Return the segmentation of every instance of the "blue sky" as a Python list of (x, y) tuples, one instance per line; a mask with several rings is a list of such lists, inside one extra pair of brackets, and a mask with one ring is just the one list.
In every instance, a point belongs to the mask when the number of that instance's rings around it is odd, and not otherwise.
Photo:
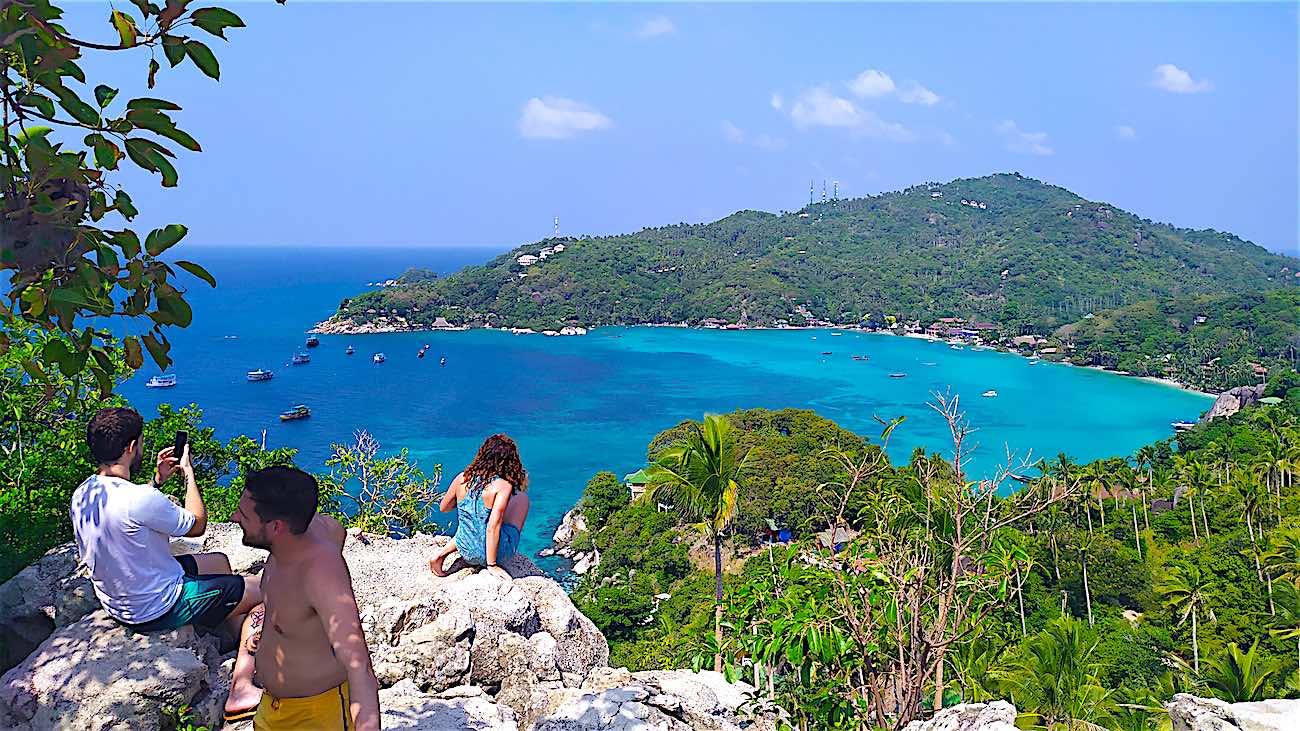
[[(738, 209), (793, 210), (806, 201), (809, 180), (838, 180), (842, 196), (861, 196), (924, 182), (1014, 170), (1174, 225), (1227, 230), (1275, 250), (1297, 253), (1298, 24), (1295, 4), (561, 5), (484, 5), (288, 2), (233, 5), (249, 25), (212, 44), (222, 62), (222, 81), (215, 84), (187, 65), (161, 72), (158, 93), (185, 106), (178, 120), (203, 143), (204, 153), (180, 155), (181, 187), (166, 192), (139, 175), (124, 175), (148, 224), (185, 222), (195, 243), (483, 245), (504, 248), (549, 235), (556, 215), (565, 234), (625, 232), (647, 226), (716, 219)], [(86, 67), (123, 84), (123, 97), (141, 86), (147, 57), (137, 56)], [(88, 2), (72, 7), (67, 25), (111, 37), (106, 3)]]

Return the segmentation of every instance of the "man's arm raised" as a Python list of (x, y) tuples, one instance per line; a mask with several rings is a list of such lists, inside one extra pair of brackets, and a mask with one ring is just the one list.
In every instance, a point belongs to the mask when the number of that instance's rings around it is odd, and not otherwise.
[(332, 554), (314, 567), (308, 581), (304, 582), (308, 600), (317, 613), (336, 657), (346, 670), (349, 685), (350, 711), (356, 731), (380, 731), (380, 717), (378, 689), (347, 566), (340, 555)]

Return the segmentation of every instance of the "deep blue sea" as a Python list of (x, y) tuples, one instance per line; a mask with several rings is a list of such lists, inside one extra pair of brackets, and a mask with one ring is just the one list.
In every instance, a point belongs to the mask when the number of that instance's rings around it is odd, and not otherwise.
[[(658, 432), (684, 419), (742, 408), (806, 407), (872, 439), (880, 432), (872, 417), (908, 417), (891, 442), (891, 457), (904, 461), (916, 445), (947, 451), (951, 447), (944, 422), (925, 405), (934, 391), (954, 391), (977, 430), (971, 472), (989, 475), (1010, 448), (1021, 455), (1053, 456), (1062, 450), (1080, 461), (1127, 453), (1170, 434), (1172, 420), (1194, 419), (1211, 401), (1192, 392), (1089, 369), (1045, 364), (991, 351), (953, 350), (945, 344), (891, 336), (828, 331), (718, 331), (669, 328), (601, 328), (584, 337), (523, 336), (493, 331), (323, 336), (308, 365), (288, 365), (312, 325), (330, 315), (340, 300), (366, 290), (368, 282), (396, 276), (409, 266), (425, 266), (444, 274), (496, 255), (492, 249), (193, 247), (184, 255), (205, 265), (220, 282), (216, 291), (195, 279), (187, 294), (195, 312), (192, 327), (171, 334), (178, 385), (170, 389), (145, 389), (144, 380), (157, 371), (147, 367), (120, 390), (145, 415), (154, 413), (159, 402), (197, 403), (220, 436), (265, 434), (268, 446), (295, 446), (305, 467), (320, 470), (333, 442), (348, 441), (355, 430), (368, 429), (389, 450), (407, 449), (424, 466), (442, 463), (447, 481), (470, 460), (484, 436), (503, 430), (516, 438), (531, 476), (533, 507), (522, 543), (530, 554), (548, 545), (549, 534), (595, 472), (604, 469), (623, 475), (644, 465), (646, 444)], [(311, 419), (281, 423), (277, 414), (296, 402), (311, 405)], [(273, 381), (249, 384), (244, 374), (255, 367), (275, 370)], [(375, 351), (387, 354), (386, 364), (372, 364)], [(426, 342), (432, 347), (424, 360), (415, 355)], [(989, 388), (999, 392), (996, 398), (980, 397)]]

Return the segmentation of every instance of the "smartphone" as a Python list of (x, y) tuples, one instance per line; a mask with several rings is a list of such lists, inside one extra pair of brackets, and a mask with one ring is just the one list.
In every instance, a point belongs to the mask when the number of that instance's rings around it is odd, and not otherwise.
[(181, 459), (185, 447), (187, 443), (188, 435), (186, 431), (181, 430), (176, 432), (173, 448), (173, 455), (177, 460)]

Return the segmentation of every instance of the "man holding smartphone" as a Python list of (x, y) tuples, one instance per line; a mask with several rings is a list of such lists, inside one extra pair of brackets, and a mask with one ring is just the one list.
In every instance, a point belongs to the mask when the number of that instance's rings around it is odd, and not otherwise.
[[(99, 469), (73, 492), (71, 516), (81, 559), (89, 567), (95, 592), (106, 612), (124, 626), (142, 632), (169, 631), (189, 624), (212, 631), (224, 625), (237, 638), (247, 613), (262, 602), (259, 577), (233, 575), (227, 556), (219, 552), (171, 556), (169, 537), (203, 535), (208, 516), (196, 483), (188, 445), (180, 434), (175, 445), (157, 453), (154, 476), (144, 486), (130, 481), (143, 462), (143, 419), (131, 408), (108, 408), (97, 412), (88, 425), (87, 442)], [(250, 697), (254, 706), (261, 693), (251, 683), (251, 659), (241, 655), (232, 684), (231, 697)], [(179, 471), (187, 484), (183, 508), (176, 505), (157, 488)]]

